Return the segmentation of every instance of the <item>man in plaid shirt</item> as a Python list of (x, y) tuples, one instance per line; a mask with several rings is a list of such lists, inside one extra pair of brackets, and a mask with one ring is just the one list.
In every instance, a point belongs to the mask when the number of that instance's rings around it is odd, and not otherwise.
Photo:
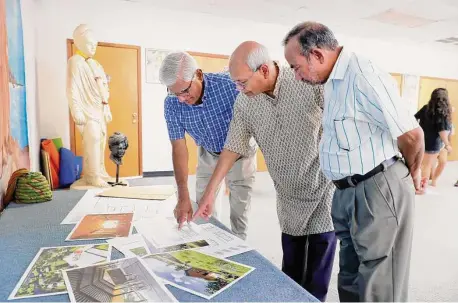
[[(178, 203), (175, 209), (175, 216), (179, 223), (179, 228), (187, 221), (191, 221), (193, 213), (187, 184), (188, 174), (188, 151), (185, 139), (185, 131), (193, 138), (198, 146), (198, 162), (196, 178), (196, 202), (200, 200), (213, 173), (224, 145), (232, 117), (234, 103), (238, 94), (236, 87), (227, 73), (203, 73), (192, 56), (185, 52), (175, 52), (166, 56), (160, 68), (159, 75), (160, 80), (168, 89), (168, 95), (165, 100), (164, 109), (169, 136), (172, 144), (172, 154), (175, 177), (178, 188)], [(256, 145), (253, 141), (249, 155), (239, 158), (227, 176), (227, 181), (230, 191), (231, 212), (230, 216), (232, 231), (242, 239), (246, 239), (247, 221), (247, 214), (251, 199), (251, 193), (256, 171), (255, 159), (256, 153)]]

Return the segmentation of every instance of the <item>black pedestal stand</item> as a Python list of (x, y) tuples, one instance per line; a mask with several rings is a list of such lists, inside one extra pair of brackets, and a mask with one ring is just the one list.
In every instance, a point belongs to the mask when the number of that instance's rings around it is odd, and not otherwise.
[(119, 185), (123, 186), (127, 186), (127, 184), (120, 182), (119, 181), (119, 164), (117, 164), (116, 167), (116, 178), (115, 182), (108, 182), (108, 184), (112, 185), (110, 186), (115, 186)]

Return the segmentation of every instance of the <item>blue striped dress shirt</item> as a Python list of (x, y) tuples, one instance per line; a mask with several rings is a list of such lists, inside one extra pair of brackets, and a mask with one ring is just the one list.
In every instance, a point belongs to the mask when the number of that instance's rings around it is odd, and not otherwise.
[(332, 180), (337, 180), (355, 174), (365, 174), (387, 159), (399, 154), (397, 138), (408, 131), (418, 127), (417, 121), (407, 108), (407, 104), (401, 99), (398, 87), (394, 79), (390, 74), (379, 69), (370, 61), (353, 53), (349, 52), (343, 48), (330, 76), (324, 87), (325, 106), (323, 116), (323, 134), (320, 144), (320, 161), (321, 167), (326, 177)]
[(164, 112), (170, 140), (172, 141), (185, 138), (185, 131), (192, 137), (198, 146), (202, 146), (206, 150), (212, 152), (221, 152), (225, 143), (230, 123), (232, 119), (234, 104), (239, 92), (227, 73), (204, 73), (204, 92), (201, 105), (189, 105), (179, 102), (177, 97), (168, 96), (165, 100), (165, 108)]

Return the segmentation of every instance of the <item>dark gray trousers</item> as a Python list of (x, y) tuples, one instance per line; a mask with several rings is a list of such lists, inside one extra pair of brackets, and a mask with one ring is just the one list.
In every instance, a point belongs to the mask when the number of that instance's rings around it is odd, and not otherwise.
[(414, 216), (414, 206), (415, 192), (412, 179), (406, 166), (403, 161), (399, 160), (385, 171), (378, 174), (354, 187), (336, 191), (333, 198), (332, 215), (336, 235), (340, 241), (340, 253), (338, 281), (338, 288), (340, 302), (379, 302), (408, 301), (408, 287)]

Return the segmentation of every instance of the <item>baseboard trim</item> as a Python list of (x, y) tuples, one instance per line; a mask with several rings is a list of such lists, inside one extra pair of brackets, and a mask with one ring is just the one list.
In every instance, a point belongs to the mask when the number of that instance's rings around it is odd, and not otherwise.
[(151, 177), (169, 177), (174, 176), (174, 172), (172, 171), (152, 171), (150, 172), (143, 172), (143, 176), (144, 178)]

